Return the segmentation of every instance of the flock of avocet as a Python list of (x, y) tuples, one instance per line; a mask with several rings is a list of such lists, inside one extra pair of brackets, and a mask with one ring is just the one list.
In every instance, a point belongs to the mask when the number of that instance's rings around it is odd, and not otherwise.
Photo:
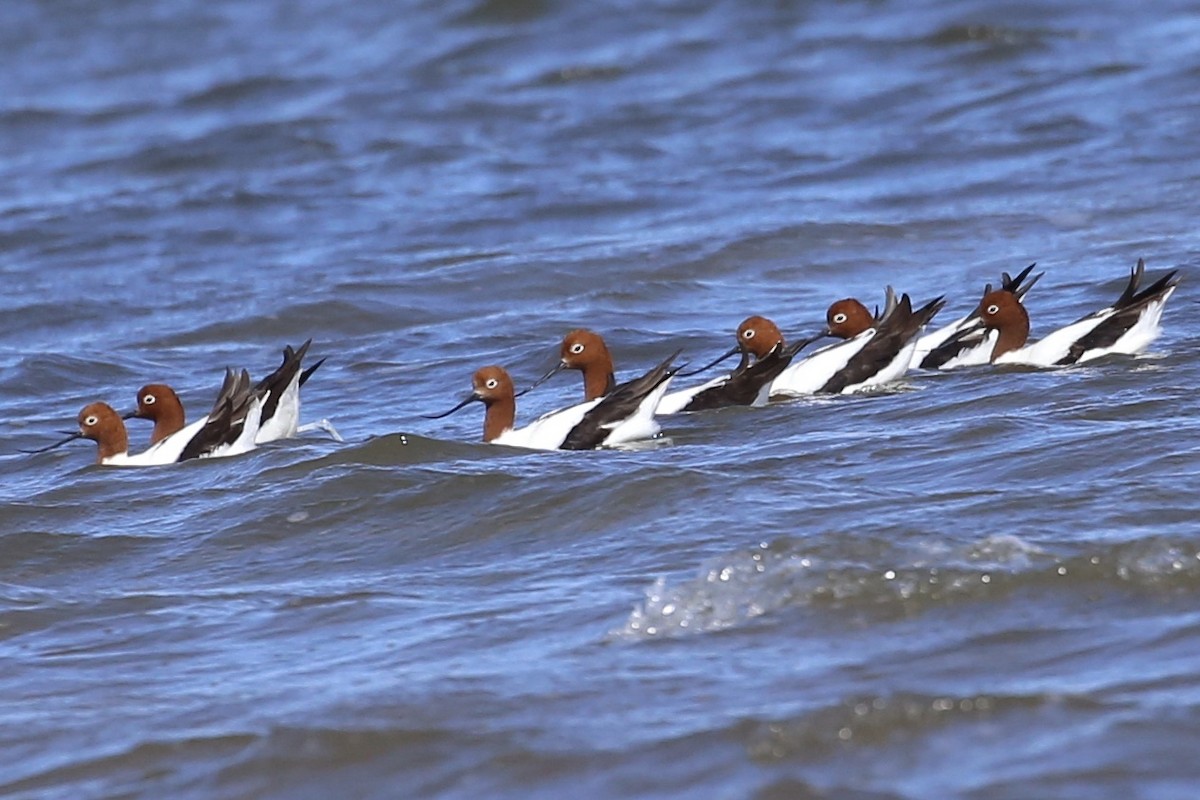
[[(291, 437), (308, 428), (322, 428), (340, 442), (340, 436), (326, 419), (308, 426), (300, 426), (300, 388), (323, 363), (324, 359), (304, 370), (300, 364), (311, 343), (309, 339), (298, 349), (285, 346), (282, 366), (252, 386), (248, 371), (226, 370), (225, 379), (211, 413), (187, 425), (184, 408), (175, 391), (166, 384), (147, 384), (138, 391), (136, 409), (121, 416), (105, 402), (91, 402), (78, 413), (78, 431), (64, 431), (66, 438), (47, 447), (28, 452), (43, 452), (81, 438), (94, 440), (98, 446), (98, 464), (119, 466), (143, 466), (173, 463), (193, 459), (236, 455), (247, 452), (265, 442)], [(130, 455), (128, 434), (123, 420), (135, 417), (154, 421), (149, 448), (140, 453)]]
[[(487, 365), (473, 375), (473, 391), (453, 409), (428, 418), (442, 418), (478, 401), (486, 406), (482, 435), (485, 442), (535, 449), (590, 449), (652, 438), (661, 431), (655, 417), (735, 405), (762, 405), (772, 399), (855, 392), (896, 381), (912, 367), (942, 370), (971, 365), (1004, 364), (1057, 367), (1087, 362), (1110, 354), (1139, 355), (1158, 336), (1163, 308), (1178, 284), (1178, 271), (1171, 270), (1143, 290), (1144, 262), (1139, 260), (1124, 291), (1113, 304), (1030, 343), (1030, 320), (1022, 300), (1043, 273), (1031, 276), (1032, 264), (1014, 277), (1005, 272), (998, 290), (988, 284), (976, 309), (946, 326), (922, 336), (925, 327), (945, 304), (941, 296), (914, 310), (908, 294), (897, 297), (888, 286), (884, 306), (873, 314), (855, 298), (836, 301), (827, 309), (827, 326), (814, 336), (788, 344), (772, 320), (751, 315), (736, 330), (736, 345), (698, 374), (739, 353), (740, 363), (729, 373), (678, 392), (666, 391), (679, 370), (674, 364), (678, 351), (638, 378), (617, 385), (612, 358), (601, 336), (588, 330), (570, 331), (561, 343), (561, 362), (520, 394), (504, 367)], [(254, 386), (247, 372), (229, 371), (210, 414), (186, 426), (183, 407), (172, 388), (152, 383), (138, 391), (136, 410), (122, 416), (104, 402), (91, 403), (78, 414), (79, 430), (38, 453), (83, 437), (98, 442), (98, 463), (127, 466), (158, 464), (243, 453), (264, 442), (289, 437), (306, 428), (321, 427), (341, 440), (327, 420), (301, 427), (299, 390), (322, 362), (303, 370), (301, 362), (310, 344), (285, 348), (283, 365)], [(567, 368), (582, 371), (585, 402), (543, 415), (525, 427), (515, 428), (516, 398)], [(154, 421), (150, 449), (130, 456), (124, 420), (136, 417)], [(802, 350), (827, 337), (841, 340), (798, 358)]]

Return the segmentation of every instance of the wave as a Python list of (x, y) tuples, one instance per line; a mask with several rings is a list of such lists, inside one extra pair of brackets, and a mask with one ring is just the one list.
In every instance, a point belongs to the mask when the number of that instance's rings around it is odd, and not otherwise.
[(635, 607), (624, 624), (608, 635), (617, 640), (642, 640), (721, 631), (751, 624), (758, 618), (786, 612), (788, 608), (811, 607), (835, 612), (864, 611), (880, 616), (912, 616), (946, 604), (974, 601), (995, 601), (1020, 591), (1044, 588), (1080, 593), (1103, 587), (1148, 591), (1200, 592), (1200, 549), (1194, 542), (1154, 537), (1125, 542), (1076, 545), (1072, 554), (1058, 554), (1014, 535), (992, 535), (961, 547), (929, 545), (907, 552), (878, 541), (870, 562), (847, 558), (828, 543), (803, 543), (787, 537), (712, 559), (696, 577), (672, 584), (660, 576), (646, 591), (646, 599)]

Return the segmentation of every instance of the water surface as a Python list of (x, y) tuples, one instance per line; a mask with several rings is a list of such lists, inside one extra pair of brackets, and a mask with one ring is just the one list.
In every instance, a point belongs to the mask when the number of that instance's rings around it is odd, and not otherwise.
[[(642, 3), (467, 0), (445, 3), (19, 2), (0, 9), (0, 417), (0, 794), (15, 798), (301, 797), (1174, 798), (1193, 794), (1200, 732), (1200, 564), (1198, 470), (1195, 188), (1200, 172), (1200, 27), (1189, 4), (917, 2)], [(605, 334), (623, 376), (635, 375), (679, 347), (697, 364), (724, 350), (745, 315), (768, 314), (795, 337), (814, 330), (831, 300), (852, 294), (875, 304), (889, 282), (919, 301), (946, 294), (946, 320), (970, 310), (984, 284), (1034, 261), (1047, 273), (1028, 299), (1036, 336), (1113, 301), (1137, 259), (1185, 274), (1151, 354), (1051, 372), (1005, 369), (912, 376), (893, 392), (671, 418), (660, 445), (628, 452), (526, 454), (479, 444), (479, 409), (430, 422), (466, 392), (474, 368), (500, 362), (522, 383), (545, 371), (565, 330), (584, 324)], [(95, 467), (88, 445), (29, 457), (94, 398), (128, 408), (143, 382), (170, 381), (193, 414), (210, 404), (226, 364), (265, 374), (286, 342), (328, 359), (304, 390), (304, 417), (332, 419), (346, 443), (311, 434), (234, 459), (124, 472)], [(573, 401), (581, 391), (574, 375), (521, 398), (522, 418)]]

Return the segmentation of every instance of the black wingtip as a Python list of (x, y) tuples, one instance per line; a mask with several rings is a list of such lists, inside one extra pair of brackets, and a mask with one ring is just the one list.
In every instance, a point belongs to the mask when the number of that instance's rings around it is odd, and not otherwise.
[(885, 298), (882, 310), (877, 306), (875, 310), (874, 318), (877, 323), (881, 322), (885, 319), (896, 309), (898, 302), (896, 294), (893, 286), (887, 285), (885, 288)]
[(1014, 277), (1005, 272), (1002, 273), (1002, 289), (1016, 294), (1024, 281), (1035, 267), (1037, 262), (1035, 261), (1025, 268)]
[(1118, 309), (1150, 302), (1177, 285), (1181, 276), (1178, 270), (1172, 270), (1160, 277), (1150, 286), (1139, 292), (1140, 285), (1145, 273), (1145, 263), (1143, 258), (1139, 258), (1135, 267), (1131, 269), (1130, 279), (1125, 289), (1113, 306)]
[(1145, 264), (1143, 258), (1139, 258), (1136, 265), (1131, 270), (1129, 280), (1124, 290), (1114, 305), (1117, 308), (1121, 308), (1133, 303), (1145, 271)]
[(917, 316), (925, 316), (926, 322), (939, 312), (946, 304), (945, 294), (931, 300), (915, 311)]
[(675, 351), (663, 360), (651, 370), (647, 374), (661, 373), (660, 377), (654, 381), (654, 386), (677, 374), (681, 368), (686, 366), (688, 362), (677, 365), (673, 363), (683, 352), (682, 348)]
[(1020, 286), (1013, 292), (1018, 299), (1022, 299), (1045, 274), (1045, 271), (1038, 273), (1028, 280), (1030, 281)]
[(294, 358), (298, 361), (302, 360), (306, 354), (312, 342), (312, 338), (308, 338), (298, 349), (293, 350), (290, 345), (285, 348), (285, 361), (290, 358)]
[[(317, 369), (326, 361), (326, 358), (322, 358), (310, 367), (302, 371), (299, 380), (299, 386), (303, 386)], [(307, 349), (308, 343), (307, 341), (302, 349)]]
[(1178, 283), (1181, 277), (1178, 270), (1172, 270), (1165, 274), (1144, 290), (1132, 299), (1134, 304), (1146, 301), (1150, 301), (1160, 296), (1167, 291), (1173, 289)]

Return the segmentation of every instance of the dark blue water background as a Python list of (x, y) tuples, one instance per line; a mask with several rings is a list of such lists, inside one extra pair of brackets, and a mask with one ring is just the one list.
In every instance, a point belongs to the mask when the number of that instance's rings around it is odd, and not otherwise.
[[(1200, 15), (1186, 2), (596, 2), (469, 0), (399, 3), (14, 0), (0, 10), (0, 795), (16, 798), (402, 797), (1189, 798), (1200, 780), (1200, 572), (1195, 225), (1200, 143)], [(888, 282), (922, 300), (946, 293), (948, 319), (970, 309), (984, 284), (1036, 260), (1047, 275), (1028, 298), (1035, 336), (1112, 301), (1137, 258), (1185, 273), (1151, 354), (1058, 372), (986, 369), (912, 377), (895, 392), (671, 418), (661, 445), (638, 451), (523, 455), (480, 444), (479, 410), (429, 422), (466, 392), (474, 368), (501, 362), (523, 383), (548, 368), (563, 332), (582, 324), (604, 333), (626, 377), (682, 346), (696, 363), (727, 348), (742, 317), (765, 313), (795, 336), (815, 328), (830, 301), (851, 294), (876, 303)], [(266, 373), (283, 345), (308, 339), (326, 363), (304, 389), (305, 418), (331, 418), (347, 442), (311, 434), (233, 459), (127, 472), (95, 467), (88, 445), (28, 457), (92, 399), (127, 408), (143, 382), (170, 381), (195, 413), (210, 404), (226, 364)], [(579, 396), (574, 375), (522, 399), (523, 418)]]

